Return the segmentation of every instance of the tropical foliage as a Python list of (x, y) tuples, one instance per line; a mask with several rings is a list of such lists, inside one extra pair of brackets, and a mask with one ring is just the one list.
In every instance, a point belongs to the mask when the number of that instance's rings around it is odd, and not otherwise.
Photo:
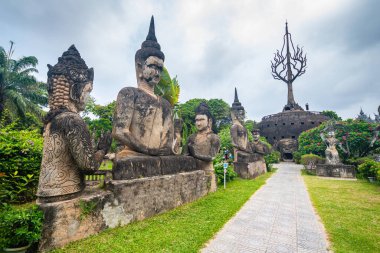
[(14, 43), (11, 41), (10, 49), (7, 52), (4, 48), (0, 47), (0, 118), (6, 108), (9, 110), (11, 119), (14, 120), (17, 118), (24, 118), (27, 113), (37, 116), (41, 118), (43, 114), (41, 106), (47, 106), (47, 91), (46, 86), (43, 82), (38, 82), (33, 74), (38, 72), (36, 68), (38, 61), (36, 57), (32, 56), (23, 57), (17, 60), (13, 59), (12, 58), (14, 51), (13, 47)]
[(4, 203), (8, 202), (15, 203), (22, 203), (34, 199), (38, 183), (39, 172), (42, 158), (43, 140), (39, 130), (21, 130), (17, 129), (17, 123), (13, 123), (5, 127), (0, 128), (0, 202)]
[(339, 116), (338, 115), (335, 111), (327, 110), (325, 110), (321, 112), (321, 114), (326, 116), (333, 120), (340, 121), (343, 119)]
[(14, 248), (26, 246), (39, 240), (41, 236), (43, 221), (43, 212), (35, 205), (30, 208), (17, 208), (7, 205), (0, 211), (0, 248)]
[(167, 69), (164, 67), (161, 75), (161, 79), (159, 83), (155, 87), (155, 91), (154, 89), (155, 94), (161, 96), (170, 102), (170, 103), (173, 107), (178, 103), (179, 99), (180, 91), (180, 87), (178, 82), (177, 77), (171, 78), (169, 73)]
[[(380, 147), (380, 142), (377, 140), (371, 148), (370, 143), (373, 135), (373, 131), (376, 126), (373, 124), (365, 122), (353, 120), (347, 120), (345, 121), (338, 122), (338, 126), (336, 132), (336, 137), (342, 144), (345, 149), (348, 149), (349, 153), (344, 153), (338, 146), (338, 151), (343, 159), (356, 158), (366, 156)], [(299, 137), (299, 154), (302, 155), (311, 153), (323, 157), (325, 156), (325, 151), (326, 147), (320, 136), (320, 132), (325, 128), (327, 123), (324, 123), (317, 127), (304, 132)]]

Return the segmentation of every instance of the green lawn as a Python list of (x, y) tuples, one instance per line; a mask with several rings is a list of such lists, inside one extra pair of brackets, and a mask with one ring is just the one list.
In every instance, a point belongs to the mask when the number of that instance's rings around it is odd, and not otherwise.
[(326, 228), (333, 251), (337, 253), (358, 252), (362, 253), (367, 252), (380, 252), (380, 186), (361, 180), (355, 181), (332, 180), (320, 178), (313, 176), (303, 175), (313, 203), (317, 210)]
[(166, 213), (121, 227), (107, 230), (99, 234), (77, 242), (68, 245), (64, 248), (53, 252), (165, 252), (198, 252), (207, 241), (212, 238), (215, 233), (220, 230), (225, 223), (234, 215), (249, 198), (273, 173), (268, 173), (253, 180), (245, 180), (237, 179), (227, 184), (227, 188), (225, 191), (221, 185), (217, 192), (208, 195), (192, 203), (187, 204)]

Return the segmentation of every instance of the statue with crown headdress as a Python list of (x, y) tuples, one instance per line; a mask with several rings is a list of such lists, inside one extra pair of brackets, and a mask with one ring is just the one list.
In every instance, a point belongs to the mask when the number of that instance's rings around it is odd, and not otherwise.
[(245, 114), (245, 110), (239, 101), (236, 88), (235, 89), (235, 94), (234, 101), (232, 105), (231, 110), (232, 125), (230, 131), (231, 139), (234, 150), (234, 162), (248, 162), (252, 153), (249, 145), (248, 136), (248, 132), (244, 125)]
[(119, 142), (121, 146), (119, 151), (116, 155), (116, 159), (127, 157), (141, 156), (145, 155), (152, 156), (161, 156), (174, 155), (180, 152), (174, 148), (176, 144), (174, 129), (173, 110), (169, 102), (160, 96), (155, 95), (154, 91), (154, 87), (159, 83), (164, 64), (165, 57), (157, 40), (155, 34), (154, 19), (152, 17), (148, 34), (146, 40), (142, 43), (141, 48), (135, 53), (135, 64), (137, 83), (138, 88), (132, 87), (125, 87), (119, 93), (117, 98), (112, 136)]
[(88, 68), (85, 62), (81, 57), (77, 49), (73, 45), (58, 59), (58, 63), (54, 66), (48, 65), (48, 77), (49, 111), (45, 119), (44, 126), (44, 141), (43, 154), (37, 194), (39, 203), (61, 201), (78, 197), (85, 188), (84, 173), (90, 173), (95, 172), (98, 168), (111, 143), (111, 136), (107, 135), (101, 139), (95, 152), (91, 140), (89, 131), (79, 112), (84, 110), (86, 101), (93, 87), (93, 82), (94, 72), (92, 68)]

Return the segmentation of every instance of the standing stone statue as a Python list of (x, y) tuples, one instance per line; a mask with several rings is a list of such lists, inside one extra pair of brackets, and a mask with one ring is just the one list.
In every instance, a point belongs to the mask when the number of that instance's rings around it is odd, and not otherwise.
[(327, 147), (325, 151), (326, 160), (326, 164), (336, 165), (341, 163), (339, 156), (338, 149), (337, 151), (336, 145), (338, 145), (345, 151), (342, 146), (338, 139), (335, 138), (335, 131), (333, 127), (332, 126), (328, 126), (325, 130), (327, 132), (327, 136), (326, 137), (324, 132), (320, 132), (320, 136), (325, 143)]
[(233, 124), (230, 131), (232, 144), (234, 149), (234, 162), (244, 162), (248, 161), (251, 154), (251, 151), (249, 147), (248, 136), (248, 132), (244, 126), (245, 112), (244, 108), (239, 101), (236, 88), (235, 89), (235, 96), (234, 101), (231, 108), (231, 116)]
[(206, 103), (201, 102), (196, 111), (195, 124), (198, 131), (197, 133), (191, 135), (188, 140), (187, 147), (188, 154), (199, 160), (198, 161), (198, 167), (203, 168), (211, 178), (211, 182), (209, 191), (214, 192), (217, 187), (217, 182), (213, 166), (213, 160), (219, 151), (220, 149), (220, 140), (218, 136), (212, 132), (212, 126), (213, 118)]
[(48, 65), (49, 70), (48, 75), (49, 111), (45, 120), (44, 131), (44, 142), (42, 163), (37, 194), (39, 202), (52, 202), (70, 199), (79, 196), (85, 186), (84, 177), (83, 172), (89, 172), (97, 170), (103, 158), (110, 146), (111, 140), (110, 136), (101, 140), (98, 146), (98, 151), (94, 152), (93, 149), (89, 131), (79, 112), (84, 110), (86, 101), (93, 87), (93, 82), (94, 72), (92, 68), (89, 69), (77, 50), (73, 44), (58, 60), (58, 63), (54, 66)]
[(117, 97), (116, 107), (114, 117), (114, 122), (112, 136), (123, 146), (116, 156), (116, 160), (125, 157), (146, 155), (153, 156), (163, 156), (179, 154), (178, 145), (179, 140), (175, 138), (173, 115), (173, 111), (169, 102), (161, 97), (155, 95), (154, 90), (155, 86), (159, 83), (164, 64), (165, 57), (157, 40), (155, 34), (154, 20), (152, 16), (148, 35), (135, 55), (135, 63), (137, 83), (138, 88), (130, 87), (123, 88), (119, 93)]

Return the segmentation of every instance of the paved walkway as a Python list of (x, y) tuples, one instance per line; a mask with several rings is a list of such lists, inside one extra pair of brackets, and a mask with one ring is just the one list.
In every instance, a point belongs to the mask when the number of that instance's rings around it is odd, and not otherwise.
[(208, 244), (202, 251), (202, 253), (219, 253), (224, 252), (228, 253), (241, 252), (328, 252), (326, 238), (322, 225), (318, 220), (310, 201), (306, 187), (303, 182), (300, 172), (301, 166), (290, 163), (282, 163), (275, 166), (279, 169), (267, 182), (264, 186), (255, 193), (241, 209), (222, 229)]

